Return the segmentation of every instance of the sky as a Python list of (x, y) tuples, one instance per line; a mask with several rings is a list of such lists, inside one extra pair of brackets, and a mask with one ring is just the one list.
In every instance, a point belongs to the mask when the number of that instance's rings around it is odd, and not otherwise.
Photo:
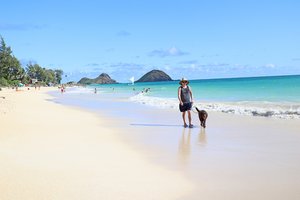
[(38, 64), (43, 67), (54, 69), (62, 69), (64, 73), (64, 81), (77, 81), (83, 77), (95, 78), (102, 73), (106, 73), (118, 82), (128, 82), (133, 75), (137, 79), (151, 70), (156, 69), (166, 72), (173, 79), (179, 79), (183, 77), (190, 79), (200, 79), (284, 75), (300, 74), (300, 0), (165, 0), (44, 0), (8, 1), (0, 0), (0, 33), (6, 44), (12, 48), (13, 53), (21, 62), (24, 68), (29, 62)]

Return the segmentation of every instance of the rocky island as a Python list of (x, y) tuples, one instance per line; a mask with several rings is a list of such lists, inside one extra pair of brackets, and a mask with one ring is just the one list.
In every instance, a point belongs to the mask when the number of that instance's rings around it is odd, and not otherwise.
[(169, 75), (168, 75), (164, 72), (160, 70), (153, 70), (149, 72), (144, 75), (138, 80), (135, 82), (153, 82), (168, 81), (172, 81), (172, 80)]
[(85, 84), (83, 85), (92, 84), (110, 84), (117, 83), (114, 79), (110, 79), (112, 78), (108, 75), (109, 74), (104, 73), (100, 74), (97, 78), (93, 79), (92, 79), (85, 77), (81, 79), (78, 83), (79, 84)]

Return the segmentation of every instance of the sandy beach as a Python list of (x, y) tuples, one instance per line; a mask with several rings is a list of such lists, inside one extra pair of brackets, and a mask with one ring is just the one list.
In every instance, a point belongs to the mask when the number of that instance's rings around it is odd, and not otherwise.
[(0, 99), (0, 125), (1, 129), (0, 140), (0, 200), (33, 199), (125, 199), (178, 199), (182, 198), (195, 188), (182, 174), (164, 168), (150, 162), (116, 136), (115, 130), (105, 127), (109, 120), (101, 119), (96, 115), (81, 110), (69, 108), (49, 101), (51, 97), (44, 92), (50, 89), (41, 88), (40, 92), (33, 89), (17, 92), (13, 90), (5, 90), (0, 93), (6, 99)]
[(300, 149), (299, 120), (285, 120), (235, 115), (210, 112), (206, 130), (200, 128), (195, 113), (193, 119), (196, 128), (186, 129), (181, 126), (180, 112), (173, 110), (166, 110), (120, 101), (114, 103), (114, 110), (109, 106), (110, 99), (103, 99), (96, 110), (78, 108), (75, 101), (71, 106), (66, 106), (46, 93), (57, 88), (41, 88), (40, 92), (33, 89), (18, 92), (6, 90), (0, 92), (6, 99), (0, 99), (0, 125), (1, 129), (0, 140), (0, 199), (126, 199), (204, 199), (208, 200), (223, 199), (273, 199), (284, 199), (295, 200), (300, 198)]

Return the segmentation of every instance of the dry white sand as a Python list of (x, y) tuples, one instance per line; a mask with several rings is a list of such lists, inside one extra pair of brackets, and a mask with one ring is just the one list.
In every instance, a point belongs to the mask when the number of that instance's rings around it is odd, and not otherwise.
[(117, 137), (113, 129), (106, 128), (107, 121), (93, 114), (80, 110), (70, 108), (48, 101), (51, 97), (44, 92), (50, 89), (43, 88), (39, 90), (26, 90), (18, 92), (11, 90), (0, 91), (0, 96), (5, 96), (5, 99), (0, 98), (0, 200), (26, 200), (57, 199), (61, 200), (90, 199), (144, 199), (175, 199), (182, 198), (196, 188), (187, 178), (177, 171), (172, 171), (150, 162), (144, 158), (143, 154), (136, 151)]

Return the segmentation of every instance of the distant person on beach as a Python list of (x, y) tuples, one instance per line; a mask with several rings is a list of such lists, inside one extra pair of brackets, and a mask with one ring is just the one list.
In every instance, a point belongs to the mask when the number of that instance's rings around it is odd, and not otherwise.
[(95, 88), (94, 91), (95, 95), (97, 92), (97, 88)]
[(61, 85), (61, 89), (60, 87), (61, 93), (63, 93), (65, 92), (65, 88), (64, 85)]
[[(191, 116), (191, 110), (193, 102), (193, 98), (192, 91), (190, 86), (188, 86), (189, 82), (186, 78), (182, 78), (179, 83), (181, 85), (178, 89), (179, 108), (180, 112), (182, 112), (182, 116), (184, 124), (185, 129), (186, 127), (193, 128), (193, 126)], [(188, 119), (189, 125), (187, 125), (185, 117), (186, 115), (186, 111), (188, 114)]]

